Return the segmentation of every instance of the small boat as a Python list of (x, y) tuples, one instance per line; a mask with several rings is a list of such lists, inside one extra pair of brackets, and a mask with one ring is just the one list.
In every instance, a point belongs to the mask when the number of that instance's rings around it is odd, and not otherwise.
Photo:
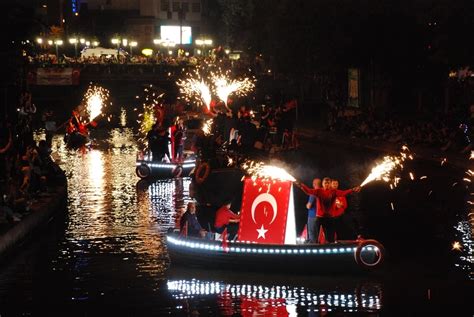
[(300, 244), (288, 245), (262, 244), (234, 241), (228, 241), (224, 247), (222, 241), (216, 240), (207, 240), (198, 238), (184, 237), (175, 232), (167, 233), (167, 240), (168, 250), (172, 264), (176, 263), (198, 267), (216, 267), (232, 269), (252, 270), (301, 271), (312, 271), (372, 269), (379, 267), (383, 263), (384, 255), (384, 248), (377, 240), (367, 240), (341, 241), (337, 243), (321, 244)]
[(186, 177), (190, 175), (191, 171), (195, 168), (196, 160), (193, 155), (189, 156), (183, 161), (168, 162), (154, 161), (152, 160), (151, 155), (147, 154), (139, 153), (136, 160), (136, 172), (137, 176), (143, 179), (148, 178), (157, 178), (162, 179), (169, 178)]
[[(185, 232), (170, 231), (167, 235), (167, 244), (172, 266), (175, 263), (194, 266), (252, 270), (271, 270), (295, 272), (304, 271), (342, 271), (378, 268), (383, 262), (385, 253), (382, 244), (375, 240), (362, 239), (323, 244), (306, 244), (300, 243), (296, 236), (295, 213), (293, 191), (293, 183), (289, 181), (272, 180), (253, 177), (245, 177), (242, 194), (238, 233), (236, 237), (230, 241), (221, 237), (204, 239), (186, 236)], [(218, 236), (210, 232), (209, 236)]]
[(72, 133), (66, 133), (64, 137), (64, 140), (67, 146), (67, 147), (76, 149), (81, 147), (85, 145), (90, 142), (88, 135), (85, 135), (78, 132), (74, 132)]

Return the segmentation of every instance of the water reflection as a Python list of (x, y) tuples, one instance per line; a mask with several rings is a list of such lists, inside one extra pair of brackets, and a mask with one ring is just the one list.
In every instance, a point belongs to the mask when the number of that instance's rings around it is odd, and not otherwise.
[[(86, 255), (115, 254), (119, 255), (123, 261), (128, 261), (136, 267), (138, 277), (145, 273), (152, 277), (162, 277), (167, 267), (167, 259), (162, 237), (164, 232), (174, 224), (175, 209), (183, 206), (188, 194), (183, 188), (189, 187), (189, 180), (174, 180), (148, 184), (145, 191), (136, 186), (135, 164), (136, 146), (132, 129), (111, 129), (105, 143), (100, 143), (98, 148), (79, 150), (70, 150), (61, 145), (62, 141), (59, 137), (55, 138), (53, 147), (56, 151), (62, 167), (68, 176), (69, 212), (69, 220), (66, 232), (66, 238), (60, 258), (64, 260), (74, 258), (78, 259), (76, 265), (85, 259)], [(78, 276), (85, 274), (83, 265), (79, 265)]]
[[(223, 276), (210, 279), (189, 278), (179, 278), (179, 272), (178, 277), (168, 280), (167, 285), (169, 293), (177, 302), (177, 308), (186, 311), (200, 310), (205, 306), (203, 302), (216, 302), (219, 310), (218, 314), (227, 316), (238, 315), (252, 316), (256, 315), (293, 316), (304, 312), (310, 315), (319, 315), (319, 313), (335, 312), (356, 313), (373, 313), (382, 310), (382, 289), (380, 284), (376, 282), (365, 282), (348, 278), (340, 279), (336, 278), (330, 281), (326, 278), (310, 277), (302, 277), (290, 286), (287, 280), (278, 285), (278, 281), (281, 277), (271, 280), (267, 277), (263, 281), (261, 276), (255, 276), (251, 280), (247, 275), (240, 280), (229, 281), (228, 277)], [(202, 275), (194, 271), (192, 275)]]

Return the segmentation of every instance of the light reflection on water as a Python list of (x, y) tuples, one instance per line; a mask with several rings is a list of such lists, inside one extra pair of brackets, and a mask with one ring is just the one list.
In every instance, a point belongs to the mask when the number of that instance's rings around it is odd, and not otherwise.
[[(168, 260), (163, 235), (175, 222), (176, 210), (184, 207), (189, 199), (189, 179), (164, 180), (151, 183), (139, 180), (135, 173), (135, 158), (137, 147), (132, 129), (112, 129), (99, 139), (95, 148), (75, 151), (66, 148), (61, 136), (54, 136), (53, 155), (59, 160), (68, 177), (68, 221), (64, 239), (60, 245), (59, 255), (53, 261), (53, 271), (72, 271), (71, 297), (73, 301), (90, 299), (116, 289), (126, 294), (124, 284), (142, 277), (144, 286), (134, 286), (133, 291), (148, 287), (162, 292), (155, 299), (155, 305), (170, 305), (159, 303), (164, 297), (171, 296), (181, 307), (191, 303), (201, 310), (205, 305), (201, 301), (210, 301), (212, 305), (229, 309), (235, 314), (252, 311), (259, 314), (262, 306), (278, 309), (283, 307), (288, 315), (296, 309), (313, 312), (332, 311), (355, 312), (378, 312), (382, 306), (382, 286), (373, 282), (368, 288), (357, 285), (342, 290), (337, 281), (325, 286), (288, 286), (285, 282), (260, 284), (259, 279), (248, 282), (229, 282), (210, 278), (214, 273), (209, 271), (209, 276), (196, 279), (180, 276), (169, 279), (165, 290), (160, 285), (168, 275)], [(472, 263), (472, 229), (467, 222), (460, 221), (455, 229), (460, 233), (465, 248), (459, 254), (459, 265), (463, 267)], [(358, 207), (359, 201), (353, 200), (354, 205)]]
[(231, 315), (242, 314), (251, 316), (255, 315), (296, 316), (301, 310), (309, 313), (322, 312), (376, 312), (382, 309), (382, 294), (381, 285), (377, 283), (355, 283), (350, 286), (343, 286), (339, 285), (338, 289), (322, 287), (318, 288), (301, 286), (279, 285), (271, 285), (252, 283), (229, 283), (216, 280), (184, 279), (170, 279), (167, 284), (168, 290), (177, 301), (178, 307), (183, 309), (194, 306), (198, 300), (212, 300), (217, 301), (221, 315)]

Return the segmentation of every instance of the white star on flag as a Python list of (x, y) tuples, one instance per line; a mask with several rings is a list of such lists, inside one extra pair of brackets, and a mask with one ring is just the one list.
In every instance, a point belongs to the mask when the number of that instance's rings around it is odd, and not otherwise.
[(264, 228), (263, 223), (260, 229), (257, 229), (258, 235), (257, 239), (261, 238), (266, 239), (265, 234), (268, 230)]

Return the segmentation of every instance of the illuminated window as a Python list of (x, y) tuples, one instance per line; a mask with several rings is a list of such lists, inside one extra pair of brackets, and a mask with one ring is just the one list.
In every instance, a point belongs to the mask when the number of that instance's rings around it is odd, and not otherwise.
[(169, 11), (170, 6), (169, 5), (169, 0), (161, 0), (161, 11)]
[(201, 6), (200, 2), (193, 2), (192, 5), (192, 12), (200, 12), (201, 10)]

